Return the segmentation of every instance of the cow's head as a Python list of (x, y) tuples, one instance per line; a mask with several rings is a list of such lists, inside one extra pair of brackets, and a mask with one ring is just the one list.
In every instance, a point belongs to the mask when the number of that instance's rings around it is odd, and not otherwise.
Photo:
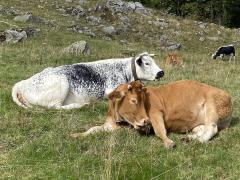
[(145, 53), (140, 54), (135, 57), (135, 60), (136, 72), (138, 79), (143, 80), (158, 80), (162, 77), (164, 76), (164, 71), (157, 66), (153, 58), (154, 54), (148, 54), (147, 52), (143, 52)]
[(166, 59), (165, 65), (168, 66), (181, 66), (182, 64), (182, 60), (181, 56), (177, 55), (179, 54), (173, 53), (169, 53)]
[(122, 84), (117, 87), (113, 92), (109, 94), (108, 99), (109, 97), (109, 110), (108, 115), (115, 119), (116, 122), (120, 122), (123, 121), (127, 122), (132, 125), (135, 129), (141, 129), (141, 128), (149, 125), (150, 123), (149, 119), (146, 112), (145, 106), (146, 92), (146, 88), (144, 88), (142, 83), (139, 81), (135, 81), (128, 84)]
[(217, 57), (217, 53), (216, 52), (212, 54), (212, 59), (216, 59)]

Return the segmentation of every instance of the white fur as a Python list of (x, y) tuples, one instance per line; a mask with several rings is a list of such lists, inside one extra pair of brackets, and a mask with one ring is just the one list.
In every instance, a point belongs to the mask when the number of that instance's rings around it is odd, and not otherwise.
[[(105, 97), (115, 89), (120, 84), (130, 82), (134, 80), (131, 67), (132, 56), (129, 58), (123, 58), (102, 60), (93, 62), (68, 65), (52, 68), (53, 67), (47, 68), (31, 77), (25, 80), (20, 81), (13, 86), (12, 93), (13, 100), (20, 106), (24, 108), (29, 108), (35, 106), (39, 106), (47, 108), (64, 109), (80, 108), (84, 105)], [(156, 64), (148, 53), (142, 53), (135, 57), (136, 72), (139, 79), (144, 80), (154, 80), (158, 72), (162, 71)], [(81, 74), (82, 71), (90, 70), (88, 74), (90, 74), (89, 78)], [(142, 63), (141, 67), (136, 63), (136, 59), (142, 57)], [(75, 67), (79, 68), (78, 72)], [(92, 73), (96, 76), (91, 76)], [(76, 83), (75, 79), (79, 80)]]

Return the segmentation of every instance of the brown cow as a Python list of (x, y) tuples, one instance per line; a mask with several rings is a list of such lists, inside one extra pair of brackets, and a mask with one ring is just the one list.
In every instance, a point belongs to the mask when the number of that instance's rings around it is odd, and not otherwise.
[(179, 54), (173, 53), (169, 53), (167, 57), (166, 56), (165, 65), (167, 67), (183, 67), (183, 62), (181, 56), (177, 55)]
[(150, 122), (156, 135), (163, 140), (165, 147), (170, 148), (175, 146), (175, 143), (167, 137), (167, 131), (184, 133), (192, 130), (193, 134), (186, 136), (187, 140), (196, 139), (202, 142), (206, 142), (212, 138), (220, 130), (229, 126), (231, 120), (232, 108), (231, 96), (226, 92), (222, 90), (199, 82), (188, 80), (182, 80), (159, 86), (161, 87), (143, 87), (141, 83), (137, 81), (131, 83), (118, 86), (109, 96), (109, 110), (105, 124), (101, 126), (94, 127), (83, 133), (72, 134), (72, 137), (85, 136), (97, 131), (111, 131), (118, 128), (117, 122), (121, 121), (125, 121), (133, 125), (135, 129), (140, 129), (148, 125)]

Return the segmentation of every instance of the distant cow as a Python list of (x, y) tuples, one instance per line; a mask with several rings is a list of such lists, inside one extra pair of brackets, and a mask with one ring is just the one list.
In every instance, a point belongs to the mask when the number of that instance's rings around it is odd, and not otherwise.
[(163, 140), (165, 147), (170, 148), (174, 147), (175, 143), (166, 135), (168, 131), (184, 133), (192, 130), (194, 133), (185, 137), (189, 140), (196, 139), (202, 142), (206, 142), (212, 138), (220, 130), (229, 126), (231, 120), (232, 108), (231, 96), (226, 92), (220, 89), (201, 83), (189, 80), (182, 80), (159, 86), (161, 87), (143, 87), (139, 81), (135, 81), (129, 84), (124, 84), (117, 87), (109, 96), (109, 110), (105, 124), (101, 126), (96, 126), (83, 133), (72, 134), (71, 137), (85, 136), (100, 131), (112, 131), (118, 128), (117, 122), (124, 121), (129, 123), (136, 129), (140, 130), (145, 127), (151, 125), (156, 135)]
[(230, 57), (229, 61), (231, 61), (232, 57), (233, 57), (235, 61), (235, 49), (233, 45), (229, 45), (227, 46), (223, 46), (219, 47), (217, 51), (213, 54), (212, 55), (212, 59), (216, 59), (217, 57), (221, 57), (219, 58), (223, 59), (223, 57), (227, 55), (227, 56), (231, 56)]
[(169, 53), (167, 57), (166, 56), (165, 65), (167, 67), (181, 67), (183, 66), (183, 62), (181, 56), (177, 55), (179, 54), (173, 53)]
[(102, 99), (120, 84), (130, 82), (138, 79), (145, 80), (159, 80), (164, 74), (163, 70), (158, 67), (151, 56), (153, 55), (145, 52), (134, 57), (127, 58), (109, 59), (86, 63), (81, 63), (56, 67), (50, 67), (45, 69), (41, 72), (36, 74), (28, 79), (19, 82), (15, 84), (12, 90), (12, 96), (14, 101), (20, 106), (25, 108), (29, 108), (33, 106), (39, 106), (48, 108), (63, 109), (79, 108), (84, 105), (94, 101)]

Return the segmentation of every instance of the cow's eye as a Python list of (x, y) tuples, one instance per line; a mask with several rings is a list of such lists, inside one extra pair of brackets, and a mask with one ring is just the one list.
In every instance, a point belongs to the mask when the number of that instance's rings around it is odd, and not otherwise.
[(130, 102), (132, 104), (137, 104), (137, 100), (135, 99), (131, 99)]
[(145, 63), (146, 66), (147, 64), (147, 66), (151, 64), (149, 63)]

